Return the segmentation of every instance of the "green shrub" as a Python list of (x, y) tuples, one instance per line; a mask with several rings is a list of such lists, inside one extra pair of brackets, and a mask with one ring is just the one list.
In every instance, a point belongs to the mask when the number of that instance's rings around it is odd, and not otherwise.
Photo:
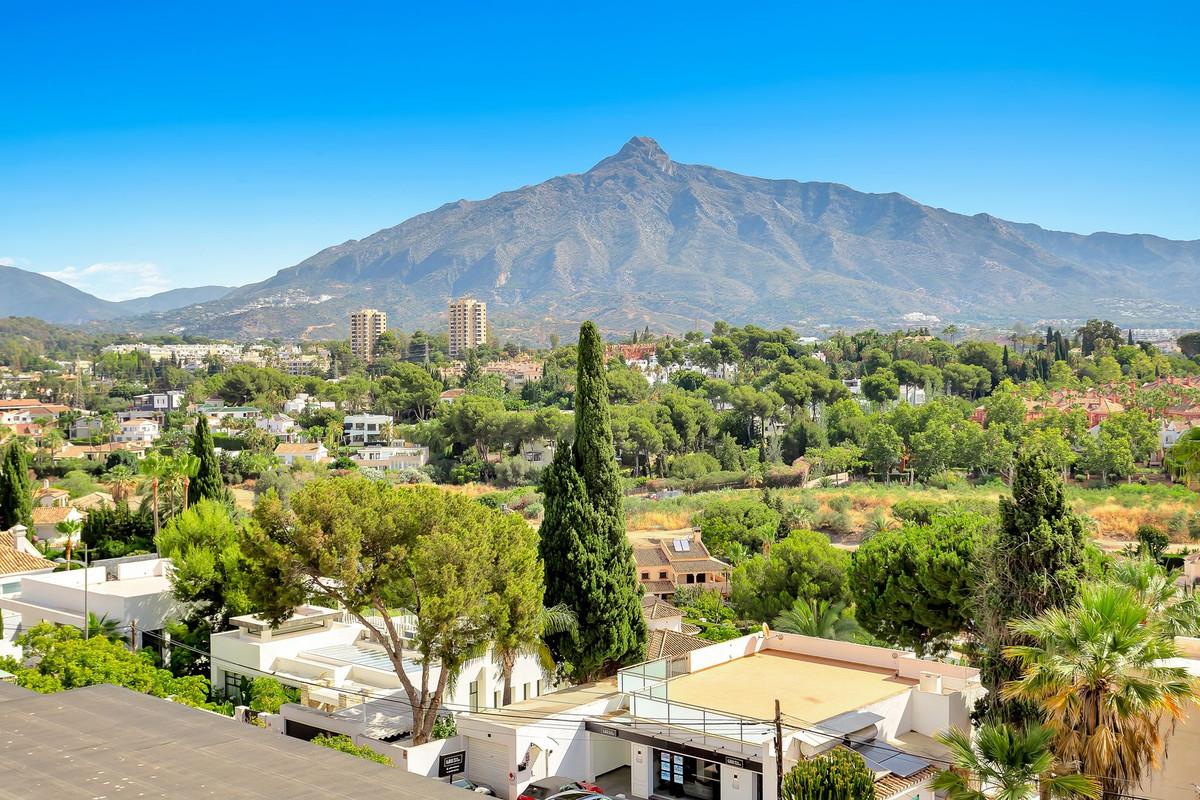
[(355, 745), (349, 736), (341, 735), (320, 734), (312, 739), (312, 743), (356, 756), (360, 758), (389, 766), (393, 766), (392, 760), (368, 747)]
[(689, 453), (675, 457), (671, 460), (668, 473), (672, 478), (693, 480), (720, 471), (720, 462), (714, 457), (706, 453)]
[(933, 518), (941, 512), (943, 505), (934, 501), (915, 498), (905, 498), (894, 503), (891, 509), (893, 515), (899, 519), (919, 525), (927, 525), (931, 523)]
[(852, 502), (851, 498), (845, 494), (838, 494), (828, 501), (829, 506), (833, 511), (841, 513), (847, 512), (851, 508)]
[(709, 506), (697, 518), (705, 544), (715, 553), (723, 555), (732, 543), (739, 543), (751, 552), (760, 552), (764, 543), (774, 541), (781, 514), (757, 500), (747, 499), (739, 499)]

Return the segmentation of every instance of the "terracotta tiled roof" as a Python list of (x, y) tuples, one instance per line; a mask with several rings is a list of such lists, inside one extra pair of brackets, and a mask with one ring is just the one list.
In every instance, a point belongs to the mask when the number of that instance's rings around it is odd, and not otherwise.
[(8, 544), (0, 544), (0, 574), (10, 574), (43, 570), (55, 567), (54, 563), (46, 559), (19, 550)]
[(652, 545), (645, 545), (635, 544), (634, 549), (634, 555), (635, 561), (638, 566), (662, 566), (670, 563), (666, 555), (656, 543)]
[(933, 778), (940, 770), (939, 766), (931, 765), (906, 778), (890, 773), (874, 783), (877, 800), (886, 800), (906, 792)]
[(676, 590), (676, 586), (672, 581), (666, 580), (650, 580), (648, 581), (643, 581), (642, 584), (648, 594), (673, 594)]
[(642, 598), (642, 607), (644, 616), (649, 620), (661, 619), (669, 617), (682, 616), (682, 611), (674, 606), (660, 599), (653, 595), (644, 595)]
[(273, 452), (277, 455), (306, 455), (319, 453), (320, 443), (280, 443)]
[(679, 632), (667, 630), (648, 631), (647, 642), (646, 660), (651, 660), (667, 656), (677, 656), (712, 645), (713, 642), (691, 635)]
[(52, 524), (56, 524), (65, 521), (72, 512), (79, 513), (78, 510), (70, 506), (51, 506), (49, 507), (34, 507), (32, 515), (35, 525)]

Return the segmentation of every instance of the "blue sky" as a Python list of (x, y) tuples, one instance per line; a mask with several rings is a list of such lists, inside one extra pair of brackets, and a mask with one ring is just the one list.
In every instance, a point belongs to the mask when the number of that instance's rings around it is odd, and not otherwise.
[(1194, 4), (965, 4), (961, 3), (747, 4), (320, 3), (7, 4), (1, 33), (6, 62), (0, 78), (0, 262), (47, 273), (116, 300), (174, 286), (258, 281), (330, 244), (361, 237), (459, 197), (475, 198), (591, 166), (635, 135), (653, 136), (675, 158), (768, 177), (837, 181), (865, 191), (899, 191), (927, 204), (1083, 232), (1107, 230), (1200, 239), (1200, 50), (1194, 43), (1200, 15)]

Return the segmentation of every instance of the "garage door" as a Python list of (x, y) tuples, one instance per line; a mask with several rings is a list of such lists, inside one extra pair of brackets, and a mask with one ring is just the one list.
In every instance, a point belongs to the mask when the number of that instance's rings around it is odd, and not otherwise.
[(494, 789), (498, 797), (503, 798), (508, 797), (509, 774), (513, 769), (507, 747), (503, 744), (493, 740), (467, 737), (467, 775), (473, 781), (485, 784)]

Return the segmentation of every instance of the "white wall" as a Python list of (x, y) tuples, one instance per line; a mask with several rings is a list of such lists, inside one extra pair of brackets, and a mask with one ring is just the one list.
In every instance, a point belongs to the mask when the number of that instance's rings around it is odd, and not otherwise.
[(403, 747), (399, 746), (393, 748), (401, 752), (398, 759), (392, 752), (384, 753), (396, 760), (397, 765), (406, 767), (409, 772), (433, 778), (438, 778), (439, 762), (440, 755), (444, 752), (452, 752), (466, 749), (466, 744), (462, 736), (455, 736), (447, 739), (431, 741), (423, 745)]
[(653, 758), (653, 751), (650, 746), (638, 743), (630, 743), (631, 787), (630, 791), (633, 796), (640, 797), (649, 797), (651, 782), (651, 772), (654, 767)]
[(615, 737), (588, 731), (587, 735), (591, 742), (591, 752), (592, 762), (585, 778), (593, 781), (597, 776), (626, 765), (629, 761), (630, 755), (629, 743)]
[(753, 800), (756, 773), (751, 770), (733, 767), (723, 763), (720, 767), (721, 785), (721, 800)]

